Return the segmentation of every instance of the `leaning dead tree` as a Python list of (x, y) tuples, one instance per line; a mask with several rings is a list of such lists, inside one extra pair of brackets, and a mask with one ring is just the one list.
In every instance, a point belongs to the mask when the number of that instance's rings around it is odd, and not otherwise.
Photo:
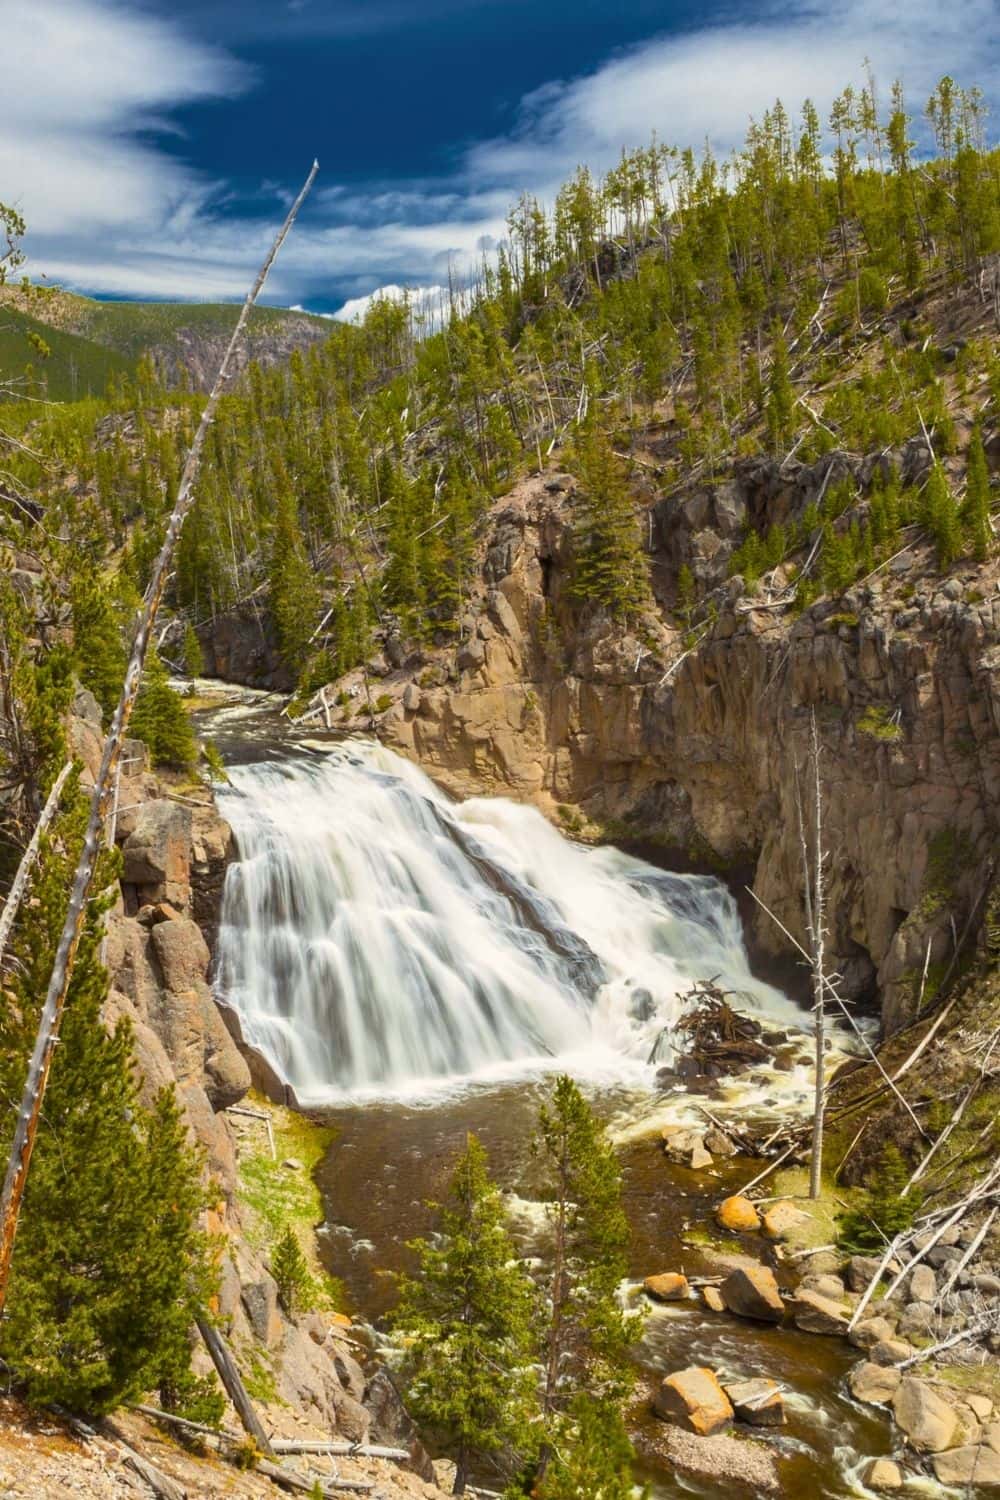
[(813, 795), (812, 851), (810, 855), (800, 777), (796, 769), (796, 804), (803, 873), (805, 917), (812, 975), (813, 1005), (815, 1032), (815, 1089), (810, 1170), (810, 1198), (817, 1199), (821, 1196), (822, 1159), (825, 1104), (825, 1056), (826, 1036), (825, 1019), (826, 979), (824, 967), (825, 921), (824, 881), (824, 852), (822, 842), (822, 789), (820, 773), (820, 755), (815, 713), (812, 709), (810, 716), (810, 743), (809, 758)]
[(315, 161), (245, 300), (186, 459), (166, 533), (148, 585), (119, 700), (105, 743), (90, 801), (89, 818), (54, 961), (21, 1103), (0, 1201), (0, 1313), (5, 1302), (18, 1219), (43, 1100), (82, 931), (127, 727), (138, 690), (149, 640), (168, 579), (181, 529), (194, 501), (194, 488), (200, 468), (204, 445), (251, 310), (319, 169)]
[(32, 872), (38, 856), (42, 840), (58, 809), (64, 787), (73, 767), (69, 761), (62, 769), (52, 786), (29, 843), (21, 859), (0, 917), (0, 973), (2, 973), (5, 951), (19, 907), (29, 886)]

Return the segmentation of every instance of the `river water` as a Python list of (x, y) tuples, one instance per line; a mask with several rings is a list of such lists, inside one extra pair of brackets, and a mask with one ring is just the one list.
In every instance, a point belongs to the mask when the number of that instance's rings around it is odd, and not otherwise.
[[(735, 900), (718, 880), (666, 872), (612, 848), (586, 849), (563, 838), (533, 809), (494, 798), (451, 803), (418, 769), (372, 742), (274, 744), (273, 733), (249, 733), (253, 711), (223, 741), (232, 779), (219, 801), (236, 834), (240, 857), (227, 874), (217, 961), (217, 991), (239, 1014), (244, 1035), (294, 1090), (300, 1104), (335, 1124), (338, 1135), (318, 1175), (328, 1216), (320, 1234), (326, 1265), (345, 1283), (353, 1310), (375, 1328), (393, 1301), (393, 1273), (412, 1264), (406, 1242), (432, 1226), (426, 1200), (439, 1198), (468, 1130), (479, 1134), (509, 1200), (512, 1227), (526, 1254), (544, 1254), (545, 1213), (532, 1196), (531, 1134), (549, 1074), (566, 1070), (578, 1078), (619, 1144), (632, 1237), (631, 1282), (622, 1293), (649, 1312), (637, 1358), (645, 1381), (690, 1363), (706, 1363), (725, 1377), (769, 1374), (786, 1388), (788, 1425), (767, 1437), (782, 1457), (784, 1494), (823, 1497), (864, 1496), (856, 1457), (889, 1451), (888, 1424), (848, 1398), (843, 1379), (854, 1355), (841, 1342), (714, 1317), (694, 1302), (651, 1308), (637, 1285), (646, 1274), (680, 1269), (692, 1276), (717, 1269), (690, 1236), (693, 1227), (710, 1219), (713, 1204), (757, 1169), (739, 1161), (698, 1174), (666, 1162), (658, 1130), (668, 1120), (699, 1119), (699, 1097), (676, 1085), (666, 1093), (656, 1077), (674, 1054), (673, 1030), (694, 980), (715, 979), (766, 1026), (776, 1062), (714, 1087), (709, 1107), (720, 1118), (778, 1120), (809, 1109), (810, 1019), (791, 999), (752, 973)], [(655, 1457), (656, 1422), (636, 1417), (654, 1495), (739, 1495), (741, 1490), (682, 1479)]]

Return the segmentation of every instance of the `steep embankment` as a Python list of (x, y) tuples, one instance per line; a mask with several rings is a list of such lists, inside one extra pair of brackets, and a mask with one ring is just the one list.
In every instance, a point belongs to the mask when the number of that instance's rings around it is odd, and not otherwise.
[[(909, 1021), (945, 975), (959, 934), (981, 900), (991, 861), (1000, 773), (1000, 571), (995, 563), (960, 566), (945, 580), (935, 575), (927, 544), (918, 537), (870, 578), (798, 612), (782, 598), (782, 577), (771, 578), (773, 598), (746, 595), (741, 578), (726, 579), (727, 562), (746, 529), (797, 519), (834, 477), (849, 476), (864, 496), (872, 465), (835, 452), (809, 466), (756, 460), (737, 465), (731, 478), (652, 505), (648, 514), (652, 567), (662, 597), (669, 598), (682, 562), (710, 558), (717, 603), (693, 639), (666, 613), (637, 632), (620, 629), (600, 613), (581, 620), (567, 600), (574, 482), (560, 473), (526, 480), (493, 508), (478, 589), (462, 620), (462, 639), (453, 647), (407, 654), (396, 639), (362, 672), (325, 691), (333, 723), (365, 724), (364, 701), (384, 709), (374, 716), (380, 734), (458, 792), (495, 791), (535, 801), (571, 829), (590, 821), (623, 837), (656, 841), (695, 863), (753, 866), (755, 893), (797, 937), (803, 930), (801, 856), (795, 800), (796, 768), (805, 766), (811, 717), (815, 713), (821, 748), (831, 954), (849, 996), (881, 995), (887, 1031)], [(788, 945), (763, 912), (756, 920), (757, 938), (774, 951)], [(926, 454), (913, 445), (898, 458), (918, 481), (927, 466)]]

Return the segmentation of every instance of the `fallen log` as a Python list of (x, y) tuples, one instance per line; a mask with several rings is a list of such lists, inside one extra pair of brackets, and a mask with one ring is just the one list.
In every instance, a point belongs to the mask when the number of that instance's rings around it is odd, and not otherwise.
[(342, 1492), (366, 1493), (375, 1489), (374, 1481), (348, 1480), (328, 1477), (310, 1480), (283, 1466), (261, 1459), (256, 1464), (255, 1471), (282, 1487), (294, 1491), (307, 1494), (311, 1497), (322, 1496), (326, 1500), (331, 1500)]

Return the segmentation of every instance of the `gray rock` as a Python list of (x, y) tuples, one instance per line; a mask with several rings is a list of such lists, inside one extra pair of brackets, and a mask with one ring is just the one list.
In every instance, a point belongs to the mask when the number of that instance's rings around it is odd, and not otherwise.
[(848, 1322), (842, 1306), (817, 1292), (800, 1287), (792, 1303), (793, 1315), (796, 1326), (804, 1331), (825, 1335), (846, 1335)]
[(937, 1290), (937, 1283), (935, 1274), (931, 1267), (922, 1263), (916, 1266), (909, 1279), (909, 1295), (912, 1302), (932, 1304), (936, 1298)]

